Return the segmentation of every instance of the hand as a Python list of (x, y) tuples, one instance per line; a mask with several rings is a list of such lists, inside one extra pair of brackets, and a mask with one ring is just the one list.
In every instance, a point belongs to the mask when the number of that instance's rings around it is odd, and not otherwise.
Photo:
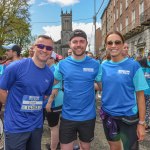
[(143, 125), (138, 124), (137, 127), (137, 131), (138, 141), (143, 141), (145, 137), (145, 126)]
[(45, 107), (47, 112), (51, 112), (51, 103), (47, 103), (46, 106), (47, 107)]

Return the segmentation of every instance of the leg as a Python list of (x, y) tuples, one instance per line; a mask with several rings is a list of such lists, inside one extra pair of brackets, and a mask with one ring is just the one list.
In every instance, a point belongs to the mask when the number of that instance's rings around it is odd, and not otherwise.
[(123, 122), (120, 124), (120, 136), (123, 144), (124, 150), (138, 150), (139, 148), (138, 138), (137, 135), (136, 131), (137, 127), (137, 124), (135, 124), (129, 125)]
[(122, 150), (121, 141), (108, 141), (109, 147), (110, 145), (110, 150)]
[(112, 134), (110, 134), (112, 131), (112, 127), (108, 127), (107, 122), (108, 122), (107, 118), (108, 119), (107, 117), (104, 121), (103, 119), (103, 126), (105, 135), (107, 140), (110, 147), (110, 150), (122, 150), (122, 145), (120, 139), (120, 134), (119, 129), (120, 131), (119, 121), (118, 120), (114, 120), (113, 118), (113, 123), (115, 123), (114, 127), (116, 127), (114, 129), (116, 130), (114, 130), (116, 134), (112, 136)]
[(72, 121), (61, 118), (60, 124), (60, 128), (59, 137), (61, 144), (61, 150), (73, 150), (73, 145), (74, 141), (77, 139), (77, 131), (78, 121)]
[(50, 142), (50, 146), (51, 150), (56, 150), (57, 146), (59, 142), (59, 124), (60, 112), (47, 112), (46, 115), (49, 127), (50, 127), (50, 137), (51, 135)]
[(80, 150), (90, 150), (90, 145), (92, 144), (80, 141)]
[(61, 150), (73, 150), (73, 142), (66, 144), (62, 144), (61, 142)]
[(6, 132), (4, 136), (5, 136), (5, 150), (26, 150), (26, 145), (29, 138), (31, 134), (31, 132), (21, 133), (10, 133)]
[(33, 130), (31, 134), (30, 139), (28, 141), (27, 146), (27, 150), (41, 150), (41, 141), (43, 130), (43, 128), (39, 128), (34, 130)]
[(50, 128), (51, 132), (50, 130), (51, 134), (51, 150), (56, 150), (57, 146), (59, 142), (59, 125), (54, 126), (56, 127), (52, 127)]
[(91, 141), (94, 139), (94, 134), (95, 124), (95, 120), (97, 119), (93, 118), (95, 119), (85, 121), (79, 122), (78, 130), (80, 142), (80, 149), (83, 150), (90, 150)]

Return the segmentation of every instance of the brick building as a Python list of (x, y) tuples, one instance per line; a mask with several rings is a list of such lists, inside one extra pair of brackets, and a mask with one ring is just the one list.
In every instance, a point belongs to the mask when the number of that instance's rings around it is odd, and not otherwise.
[(120, 31), (124, 36), (126, 41), (129, 45), (129, 50), (130, 48), (129, 54), (132, 55), (139, 53), (143, 55), (147, 54), (147, 53), (150, 49), (150, 1), (148, 0), (110, 0), (110, 1), (101, 18), (102, 20), (102, 43), (100, 47), (101, 50), (105, 49), (104, 48), (104, 40), (107, 33), (114, 30)]

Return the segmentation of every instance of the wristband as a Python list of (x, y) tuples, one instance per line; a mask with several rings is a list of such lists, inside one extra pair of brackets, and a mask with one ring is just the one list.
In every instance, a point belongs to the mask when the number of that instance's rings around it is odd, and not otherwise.
[(145, 121), (141, 121), (139, 120), (138, 124), (145, 126)]

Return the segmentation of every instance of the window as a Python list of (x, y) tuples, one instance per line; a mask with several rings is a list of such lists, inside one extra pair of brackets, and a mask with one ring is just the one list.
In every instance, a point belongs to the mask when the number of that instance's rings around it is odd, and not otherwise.
[(122, 31), (122, 23), (120, 23), (120, 31)]
[(135, 11), (134, 9), (132, 12), (132, 28), (134, 28), (135, 24), (135, 18), (136, 20)]
[(125, 2), (126, 5), (126, 9), (128, 6), (128, 0), (125, 0), (126, 4)]
[(120, 16), (122, 13), (122, 2), (120, 2)]
[(118, 7), (116, 10), (116, 19), (118, 19)]
[(116, 0), (114, 0), (114, 7), (116, 4)]
[(140, 14), (144, 12), (144, 1), (142, 1), (139, 6), (139, 15), (142, 15)]
[(128, 32), (128, 15), (126, 18), (126, 32)]
[(114, 14), (114, 24), (115, 22), (115, 12)]

